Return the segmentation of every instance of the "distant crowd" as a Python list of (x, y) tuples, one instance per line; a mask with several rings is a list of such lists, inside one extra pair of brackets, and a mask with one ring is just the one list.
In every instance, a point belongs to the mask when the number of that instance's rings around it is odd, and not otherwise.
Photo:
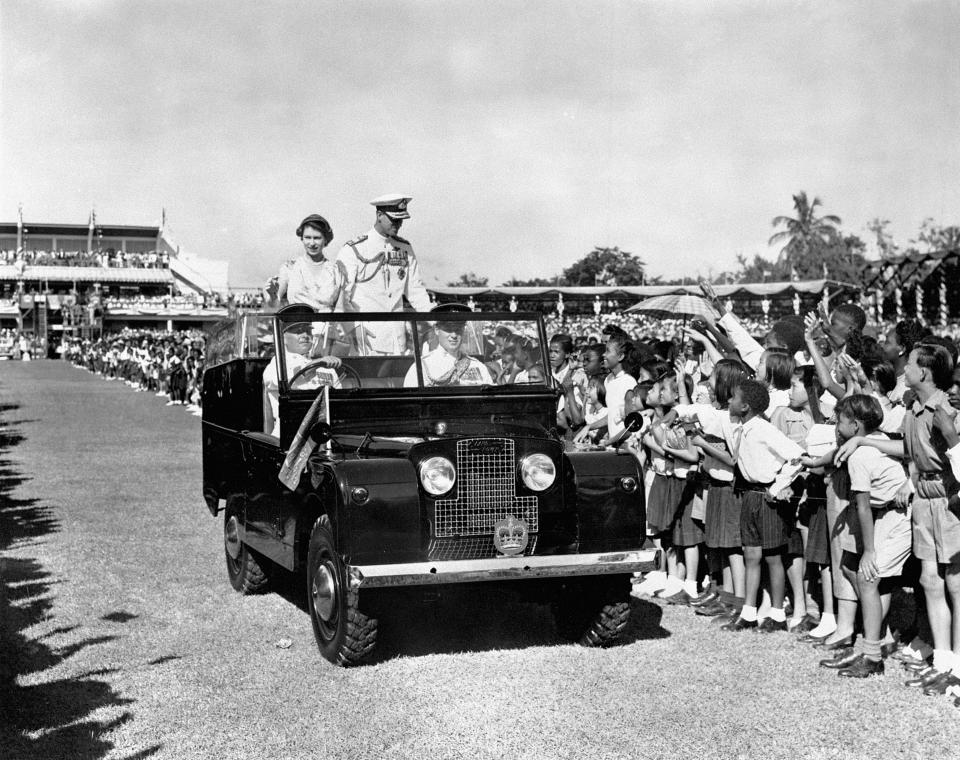
[(110, 381), (124, 382), (137, 392), (153, 392), (156, 396), (168, 398), (167, 406), (183, 406), (199, 416), (205, 356), (205, 335), (200, 331), (175, 331), (126, 329), (95, 341), (68, 339), (62, 345), (63, 358)]
[(169, 254), (165, 251), (129, 252), (113, 249), (99, 251), (61, 250), (50, 251), (44, 250), (0, 250), (0, 262), (13, 265), (19, 261), (27, 265), (47, 266), (98, 267), (157, 268), (169, 268)]

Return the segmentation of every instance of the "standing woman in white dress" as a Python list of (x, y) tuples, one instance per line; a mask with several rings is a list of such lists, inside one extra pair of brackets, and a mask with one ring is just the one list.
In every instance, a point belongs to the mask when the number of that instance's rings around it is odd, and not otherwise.
[(285, 301), (290, 304), (298, 303), (309, 305), (317, 312), (327, 313), (335, 310), (346, 282), (346, 270), (341, 262), (325, 257), (324, 250), (333, 239), (332, 228), (325, 218), (318, 214), (312, 214), (304, 219), (297, 228), (296, 233), (302, 242), (304, 251), (302, 255), (281, 265), (280, 273), (268, 283), (267, 291), (272, 305), (280, 306)]

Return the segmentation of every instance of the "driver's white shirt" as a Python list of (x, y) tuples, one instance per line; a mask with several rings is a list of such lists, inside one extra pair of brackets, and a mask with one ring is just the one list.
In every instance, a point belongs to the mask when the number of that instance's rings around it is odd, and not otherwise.
[[(431, 387), (445, 385), (472, 385), (493, 384), (493, 380), (486, 366), (481, 362), (466, 355), (462, 358), (467, 360), (467, 365), (455, 373), (457, 359), (439, 345), (437, 348), (423, 355), (422, 360), (424, 380), (424, 387)], [(412, 364), (404, 379), (404, 387), (417, 387), (416, 365)]]
[[(271, 410), (274, 423), (271, 434), (280, 437), (279, 402), (278, 364), (276, 355), (265, 369), (262, 377), (263, 387), (266, 393)], [(309, 389), (318, 388), (325, 384), (336, 388), (340, 387), (339, 377), (334, 370), (322, 366), (317, 368), (316, 373), (309, 378), (305, 378), (297, 384), (297, 389)], [(285, 362), (288, 379), (313, 360), (301, 354), (286, 352)]]

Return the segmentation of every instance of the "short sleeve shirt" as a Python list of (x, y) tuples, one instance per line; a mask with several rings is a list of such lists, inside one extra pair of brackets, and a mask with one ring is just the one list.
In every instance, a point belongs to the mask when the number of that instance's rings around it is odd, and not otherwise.
[(955, 413), (950, 406), (947, 394), (941, 390), (937, 390), (922, 404), (916, 399), (904, 415), (903, 426), (904, 443), (907, 456), (913, 461), (920, 472), (941, 472), (947, 464), (945, 453), (947, 447), (942, 435), (933, 428), (933, 416), (937, 407), (942, 406)]
[[(850, 456), (847, 463), (850, 490), (869, 493), (871, 508), (880, 508), (894, 500), (898, 491), (908, 479), (902, 464), (872, 446), (860, 446)], [(874, 433), (867, 437), (887, 440), (886, 435)]]

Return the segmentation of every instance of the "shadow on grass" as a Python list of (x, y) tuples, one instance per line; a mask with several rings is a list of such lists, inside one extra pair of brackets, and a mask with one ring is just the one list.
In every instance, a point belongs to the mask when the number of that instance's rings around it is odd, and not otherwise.
[[(0, 429), (0, 656), (0, 757), (27, 760), (60, 757), (102, 759), (115, 749), (107, 734), (133, 718), (125, 709), (112, 721), (90, 719), (92, 712), (105, 707), (122, 708), (132, 702), (118, 695), (110, 684), (89, 674), (25, 685), (18, 682), (23, 676), (40, 673), (58, 665), (84, 648), (111, 640), (114, 636), (90, 637), (61, 648), (46, 643), (49, 638), (70, 632), (77, 626), (62, 626), (43, 636), (28, 637), (26, 630), (50, 618), (52, 613), (51, 587), (60, 581), (51, 577), (38, 559), (23, 556), (44, 537), (59, 530), (59, 524), (49, 508), (32, 499), (16, 498), (16, 490), (26, 479), (10, 464), (8, 452), (24, 440), (17, 428)], [(155, 745), (132, 757), (144, 758), (156, 753), (161, 748)], [(16, 405), (0, 405), (0, 414), (16, 410)], [(18, 557), (2, 556), (9, 550), (17, 550)]]

